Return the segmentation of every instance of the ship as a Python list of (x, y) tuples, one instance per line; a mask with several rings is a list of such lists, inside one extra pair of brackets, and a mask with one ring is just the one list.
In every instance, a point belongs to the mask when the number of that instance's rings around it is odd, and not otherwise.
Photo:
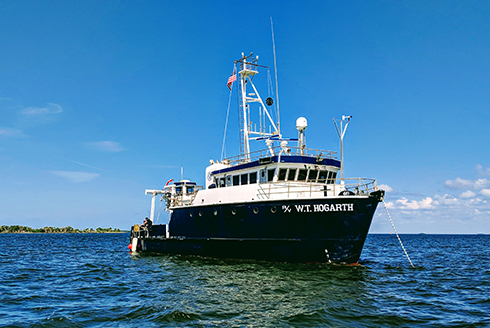
[[(241, 58), (234, 61), (233, 71), (227, 82), (230, 91), (237, 89), (238, 108), (240, 127), (239, 139), (240, 150), (237, 156), (211, 161), (205, 169), (205, 182), (203, 186), (182, 177), (180, 181), (169, 180), (163, 189), (147, 189), (145, 193), (152, 196), (150, 216), (147, 225), (132, 225), (129, 248), (132, 253), (147, 254), (175, 254), (222, 259), (238, 259), (279, 262), (306, 263), (358, 264), (378, 202), (383, 201), (384, 191), (378, 188), (376, 179), (358, 178), (343, 178), (343, 137), (352, 117), (343, 115), (341, 119), (333, 120), (340, 139), (340, 160), (335, 151), (307, 148), (305, 134), (309, 122), (303, 117), (296, 119), (297, 138), (285, 138), (280, 131), (278, 106), (272, 97), (261, 98), (255, 80), (260, 70), (265, 70), (270, 81), (269, 67), (258, 64), (258, 56), (242, 54)], [(165, 203), (165, 209), (169, 214), (168, 224), (154, 224), (156, 197)], [(257, 150), (251, 148), (252, 142), (264, 145)]]

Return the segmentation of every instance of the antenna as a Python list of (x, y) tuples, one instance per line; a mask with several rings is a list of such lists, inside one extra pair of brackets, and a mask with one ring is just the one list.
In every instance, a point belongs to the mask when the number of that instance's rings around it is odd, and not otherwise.
[(277, 108), (277, 118), (278, 120), (277, 125), (277, 129), (279, 136), (280, 134), (280, 120), (279, 101), (278, 84), (277, 73), (276, 54), (275, 48), (275, 44), (273, 26), (273, 22), (272, 17), (270, 17), (271, 23), (272, 40), (273, 44), (274, 67), (275, 75), (276, 88)]
[[(341, 181), (343, 181), (344, 170), (343, 165), (343, 140), (347, 127), (350, 122), (352, 115), (347, 116), (343, 115), (341, 120), (336, 120), (334, 117), (334, 123), (338, 134), (340, 139), (340, 144), (341, 164)], [(340, 130), (337, 123), (338, 121), (340, 125)]]

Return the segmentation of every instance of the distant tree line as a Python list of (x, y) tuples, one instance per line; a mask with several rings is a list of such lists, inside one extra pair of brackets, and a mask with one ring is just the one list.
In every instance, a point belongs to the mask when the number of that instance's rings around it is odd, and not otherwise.
[(124, 232), (117, 228), (113, 229), (112, 227), (107, 228), (103, 228), (99, 227), (95, 229), (91, 228), (81, 229), (83, 230), (73, 228), (69, 226), (65, 227), (46, 227), (35, 229), (29, 227), (16, 225), (8, 226), (2, 225), (0, 228), (0, 233), (119, 233)]

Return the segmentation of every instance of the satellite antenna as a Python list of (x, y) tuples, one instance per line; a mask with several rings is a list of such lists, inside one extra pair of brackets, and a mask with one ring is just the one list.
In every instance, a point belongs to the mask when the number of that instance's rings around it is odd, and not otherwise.
[(306, 146), (304, 140), (304, 131), (306, 130), (307, 126), (307, 122), (306, 118), (302, 117), (299, 117), (296, 121), (296, 129), (298, 130), (299, 134), (298, 140), (300, 153), (302, 155), (304, 155), (304, 149)]

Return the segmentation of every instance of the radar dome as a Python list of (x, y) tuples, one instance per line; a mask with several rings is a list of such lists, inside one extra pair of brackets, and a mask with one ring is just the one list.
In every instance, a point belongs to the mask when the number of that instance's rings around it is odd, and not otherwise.
[(307, 127), (307, 119), (303, 117), (301, 117), (296, 120), (296, 126), (297, 130), (301, 132), (305, 130)]

